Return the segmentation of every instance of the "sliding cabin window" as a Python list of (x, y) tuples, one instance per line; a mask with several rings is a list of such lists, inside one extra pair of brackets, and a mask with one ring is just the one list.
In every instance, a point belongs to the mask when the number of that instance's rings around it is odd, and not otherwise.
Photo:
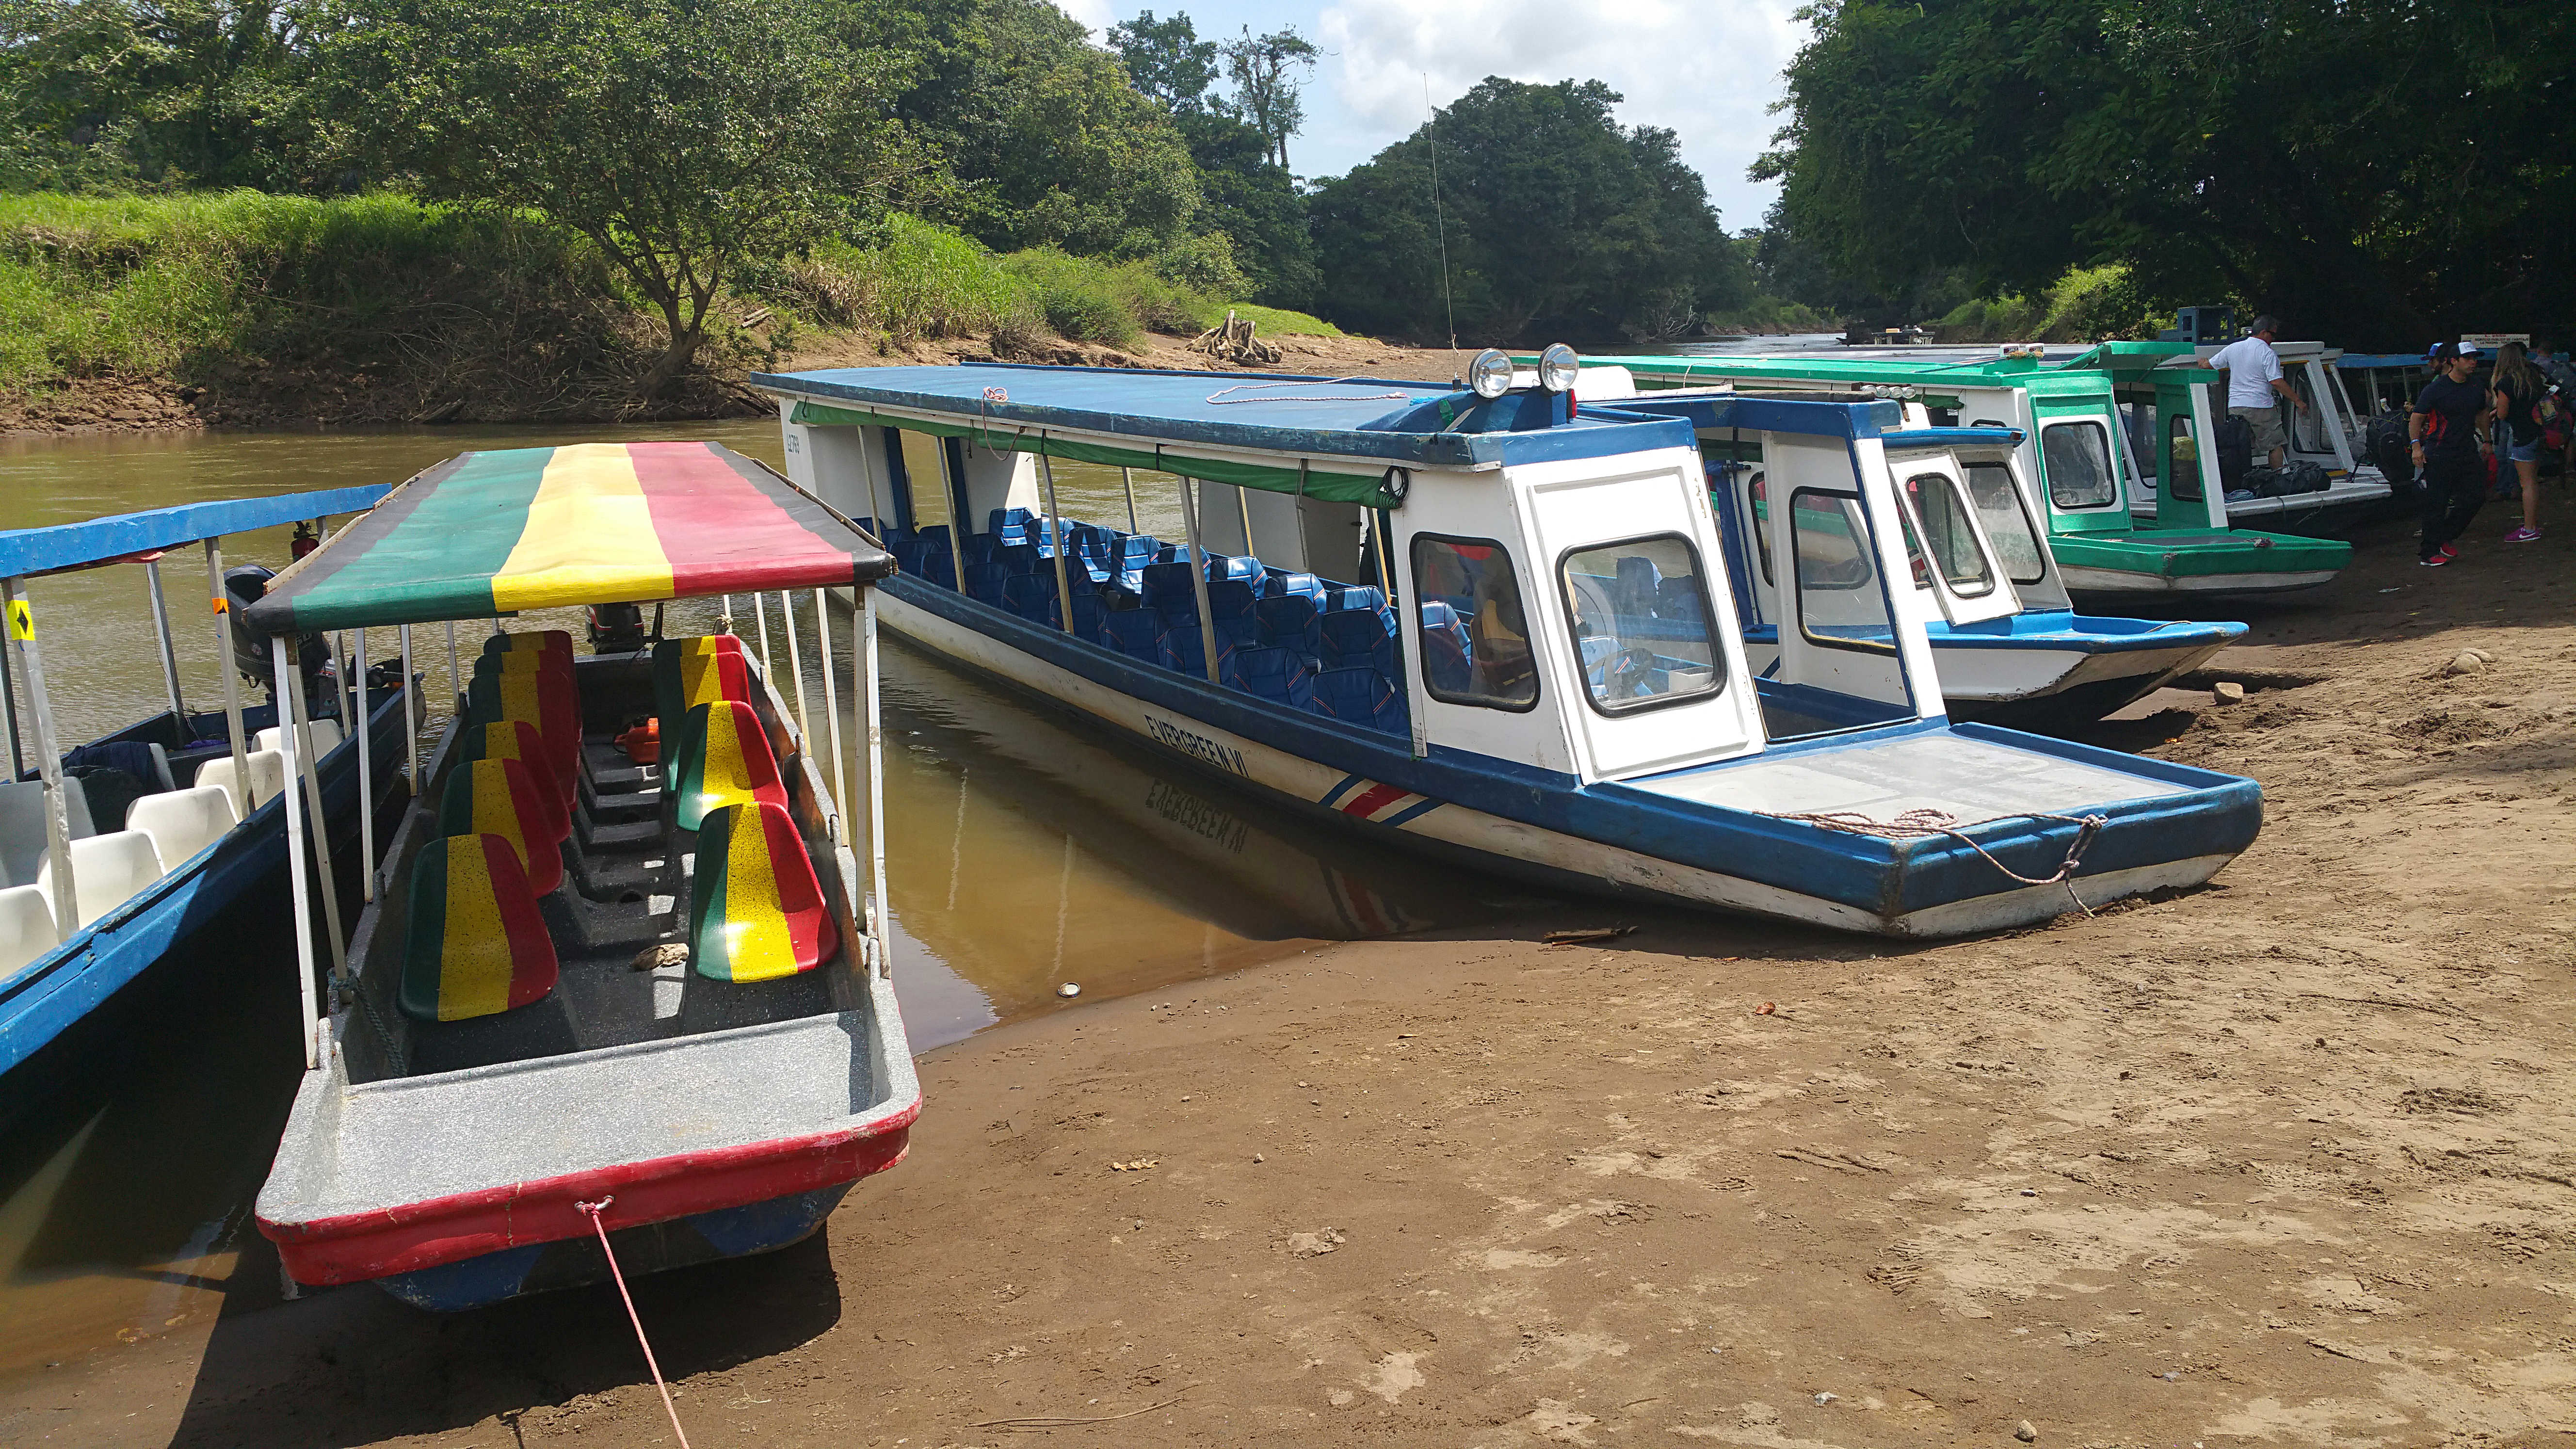
[(1969, 462), (1964, 465), (1969, 496), (1998, 555), (2007, 577), (2018, 586), (2039, 583), (2045, 574), (2045, 560), (2035, 527), (2020, 489), (2016, 486), (2008, 466), (2000, 462)]
[(1940, 472), (1911, 474), (1903, 486), (1915, 517), (1920, 519), (1929, 556), (1954, 595), (1962, 599), (1986, 596), (1995, 588), (1994, 569), (1979, 545), (1966, 503), (1953, 479)]
[(2043, 460), (2051, 501), (2059, 509), (2074, 510), (2107, 507), (2119, 501), (2118, 473), (2107, 428), (2098, 419), (2089, 419), (2044, 424), (2041, 436)]
[(1431, 698), (1445, 703), (1518, 712), (1533, 710), (1539, 698), (1539, 684), (1516, 574), (1509, 552), (1495, 540), (1419, 534), (1412, 541), (1411, 554), (1423, 680)]
[(1796, 591), (1799, 628), (1807, 641), (1825, 647), (1884, 654), (1895, 653), (1891, 611), (1886, 589), (1875, 565), (1871, 536), (1857, 495), (1803, 488), (1793, 491), (1788, 520), (1796, 559)]
[(2167, 457), (2166, 486), (2168, 495), (2176, 500), (2199, 501), (2202, 497), (2199, 451), (2191, 416), (2178, 414), (2172, 418), (2167, 435)]
[(2331, 454), (2334, 450), (2328, 437), (2325, 411), (2318, 405), (2314, 380), (2317, 363), (2298, 363), (2284, 369), (2298, 399), (2307, 404), (2305, 408), (2292, 408), (2290, 414), (2290, 439), (2295, 450), (2302, 453)]
[(1559, 559), (1558, 570), (1589, 703), (1601, 715), (1624, 716), (1714, 693), (1724, 684), (1723, 657), (1711, 638), (1711, 606), (1699, 555), (1691, 543), (1680, 535), (1664, 534), (1570, 550)]

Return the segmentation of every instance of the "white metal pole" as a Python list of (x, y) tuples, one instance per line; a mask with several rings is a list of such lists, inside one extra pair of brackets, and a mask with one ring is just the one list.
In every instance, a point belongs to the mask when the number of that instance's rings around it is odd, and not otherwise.
[[(301, 1028), (307, 1071), (318, 1067), (320, 1059), (320, 1035), (311, 940), (313, 924), (304, 843), (302, 804), (303, 784), (294, 766), (300, 754), (292, 715), (280, 733), (286, 764), (283, 807), (287, 827), (291, 890), (294, 908), (298, 980), (302, 1010)], [(282, 708), (291, 708), (292, 694), (285, 682), (290, 676), (288, 636), (280, 635), (271, 639), (272, 661)]]
[(805, 687), (798, 640), (793, 621), (793, 595), (781, 589), (782, 625), (787, 648), (788, 670), (793, 680), (800, 749), (810, 751), (814, 737), (809, 727)]
[(70, 848), (67, 800), (61, 760), (34, 631), (31, 606), (19, 597), (21, 578), (0, 579), (0, 612), (5, 612), (11, 644), (27, 688), (39, 773), (45, 792), (49, 859), (52, 871), (52, 905), (59, 934), (68, 939), (80, 926)]
[(720, 632), (727, 635), (733, 635), (735, 631), (730, 594), (721, 595), (719, 623)]
[(402, 676), (402, 706), (406, 730), (407, 762), (406, 778), (412, 793), (416, 796), (420, 789), (420, 755), (418, 729), (419, 724), (413, 667), (412, 641), (409, 624), (399, 626)]
[(825, 698), (829, 747), (832, 765), (835, 812), (843, 818), (838, 837), (846, 841), (847, 787), (845, 759), (842, 749), (842, 734), (838, 713), (829, 624), (829, 600), (826, 589), (814, 590), (819, 659)]
[(165, 596), (157, 560), (146, 560), (145, 568), (164, 675), (175, 731), (174, 743), (182, 748), (195, 741), (183, 701)]
[(765, 678), (774, 686), (775, 678), (771, 668), (769, 650), (769, 632), (765, 609), (764, 594), (754, 592), (755, 620), (761, 666)]
[(6, 622), (0, 622), (0, 731), (6, 731), (10, 761), (8, 780), (15, 783), (24, 772), (24, 765), (13, 670), (9, 664), (10, 651), (5, 642)]
[(216, 639), (218, 668), (224, 687), (226, 724), (234, 770), (235, 789), (239, 792), (238, 808), (241, 818), (247, 819), (253, 807), (247, 763), (249, 744), (244, 728), (237, 669), (232, 654), (229, 596), (222, 583), (222, 561), (219, 539), (211, 538), (204, 541), (211, 603)]
[(873, 475), (873, 464), (869, 454), (866, 429), (861, 427), (854, 430), (858, 441), (857, 449), (869, 507), (869, 520), (879, 541), (886, 537), (893, 523), (882, 512)]
[(1058, 586), (1060, 618), (1063, 630), (1069, 635), (1074, 634), (1067, 559), (1068, 543), (1052, 474), (1050, 456), (1044, 451), (1045, 439), (1041, 433), (1039, 458), (1049, 516), (1047, 525), (1054, 544), (1054, 570)]
[(1201, 540), (1202, 536), (1194, 479), (1180, 478), (1180, 491), (1192, 567), (1191, 572), (1203, 646), (1205, 673), (1211, 685), (1218, 682), (1218, 660), (1207, 579), (1206, 556)]
[(304, 804), (303, 816), (313, 843), (320, 895), (335, 972), (345, 966), (345, 941), (342, 935), (336, 895), (336, 872), (331, 853), (316, 763), (307, 726), (309, 717), (299, 662), (283, 674), (280, 697), (287, 715), (287, 726), (279, 732), (288, 751), (284, 761), (288, 777), (300, 780)]
[(965, 527), (963, 493), (963, 480), (953, 478), (945, 440), (934, 435), (930, 440), (938, 460), (946, 511), (949, 515), (949, 544), (955, 576), (955, 590), (962, 595), (965, 591), (962, 552), (962, 538)]
[(869, 839), (871, 880), (870, 929), (876, 943), (879, 971), (890, 978), (890, 907), (886, 884), (883, 735), (880, 690), (881, 664), (875, 589), (869, 586), (861, 591), (861, 623), (864, 663), (865, 724), (869, 799)]
[(450, 688), (451, 710), (454, 715), (461, 716), (463, 709), (464, 684), (461, 678), (456, 621), (448, 620), (445, 626), (448, 658), (450, 666)]
[(356, 632), (355, 668), (360, 683), (356, 708), (351, 717), (358, 745), (362, 900), (372, 904), (376, 895), (376, 860), (374, 821), (374, 801), (371, 743), (372, 730), (371, 701), (366, 690), (368, 630), (362, 626)]
[(1236, 493), (1243, 541), (1244, 555), (1257, 557), (1258, 552), (1253, 544), (1251, 519), (1249, 514), (1248, 497), (1249, 490), (1241, 485), (1233, 485)]

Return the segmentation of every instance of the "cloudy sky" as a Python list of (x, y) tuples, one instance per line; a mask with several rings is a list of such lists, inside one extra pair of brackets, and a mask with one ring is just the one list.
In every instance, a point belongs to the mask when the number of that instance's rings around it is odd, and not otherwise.
[[(1624, 123), (1661, 125), (1678, 131), (1685, 158), (1701, 172), (1730, 231), (1758, 225), (1775, 188), (1745, 180), (1745, 170), (1778, 125), (1767, 108), (1780, 94), (1779, 73), (1794, 51), (1803, 29), (1790, 19), (1796, 0), (1486, 0), (1472, 7), (1453, 0), (1183, 0), (1151, 7), (1160, 15), (1185, 11), (1203, 39), (1229, 37), (1248, 25), (1258, 34), (1292, 23), (1324, 52), (1306, 91), (1308, 125), (1289, 148), (1293, 169), (1303, 176), (1337, 175), (1415, 130), (1425, 118), (1425, 77), (1432, 105), (1446, 105), (1487, 74), (1535, 82), (1601, 78), (1626, 98), (1616, 113)], [(1056, 0), (1098, 33), (1147, 7), (1139, 0)]]

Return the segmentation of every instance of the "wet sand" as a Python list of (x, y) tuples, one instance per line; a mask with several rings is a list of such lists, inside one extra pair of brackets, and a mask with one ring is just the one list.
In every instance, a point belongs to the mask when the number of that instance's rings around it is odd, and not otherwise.
[[(2216, 673), (2261, 684), (2244, 703), (2103, 726), (2101, 741), (2259, 777), (2270, 801), (2264, 835), (2207, 890), (1995, 937), (1918, 947), (1614, 906), (1564, 908), (1500, 926), (1348, 946), (984, 1033), (925, 1058), (926, 1107), (910, 1160), (855, 1192), (821, 1238), (765, 1260), (667, 1274), (636, 1292), (694, 1445), (1297, 1444), (1801, 1446), (2009, 1442), (2022, 1420), (2046, 1444), (2552, 1444), (2576, 1429), (2576, 623), (2576, 526), (2553, 491), (2551, 537), (2527, 549), (2496, 542), (2513, 521), (2491, 507), (2454, 569), (2417, 570), (2402, 528), (2381, 527), (2330, 590), (2240, 611), (2255, 631)], [(37, 1445), (650, 1444), (669, 1435), (613, 1291), (565, 1293), (462, 1319), (430, 1319), (361, 1288), (250, 1312), (0, 1384), (0, 1440)], [(1619, 921), (1640, 929), (1604, 948), (1536, 945), (1546, 928)], [(2483, 672), (2426, 677), (2469, 646), (2499, 657)]]

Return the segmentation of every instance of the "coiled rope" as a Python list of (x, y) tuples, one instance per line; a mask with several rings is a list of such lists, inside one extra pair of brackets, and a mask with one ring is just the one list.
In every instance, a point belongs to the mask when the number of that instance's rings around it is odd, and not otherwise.
[[(1759, 812), (1772, 818), (1802, 822), (1845, 833), (1891, 839), (1918, 839), (1944, 835), (1967, 845), (2007, 878), (2026, 886), (2064, 885), (2074, 904), (2088, 915), (2093, 913), (2076, 892), (2071, 881), (2086, 852), (2108, 820), (2103, 814), (2072, 816), (2039, 812), (1991, 817), (1962, 823), (1951, 812), (1924, 807), (1904, 811), (1890, 821), (1879, 821), (1859, 811)], [(1975, 827), (2020, 820), (2050, 821), (2079, 827), (2056, 874), (2042, 880), (2015, 872), (1965, 831)]]
[(688, 1442), (676, 1413), (676, 1409), (636, 1310), (604, 1227), (602, 1212), (615, 1201), (612, 1194), (594, 1203), (576, 1201), (576, 1209), (591, 1219), (621, 1296), (681, 1449), (688, 1449)]

